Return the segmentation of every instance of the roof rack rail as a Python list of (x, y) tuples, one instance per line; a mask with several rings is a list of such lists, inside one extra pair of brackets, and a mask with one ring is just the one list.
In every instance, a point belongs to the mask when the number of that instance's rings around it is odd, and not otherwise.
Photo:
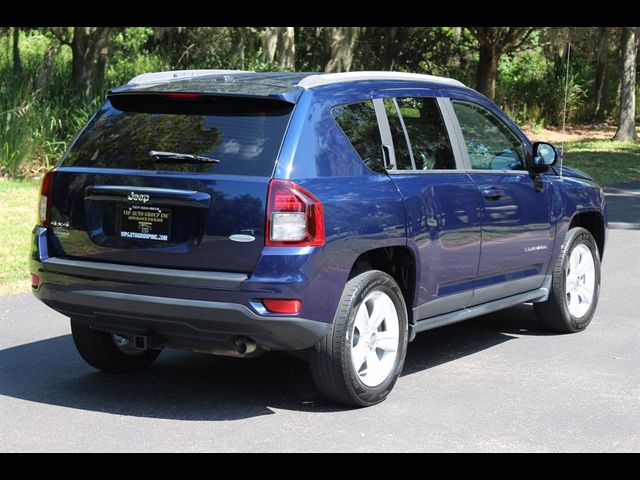
[(155, 83), (168, 81), (172, 80), (190, 78), (204, 76), (219, 75), (237, 73), (252, 73), (247, 71), (239, 70), (209, 69), (202, 69), (198, 70), (185, 70), (167, 71), (146, 73), (138, 75), (130, 80), (128, 83), (129, 85), (136, 84)]
[(465, 86), (462, 82), (454, 79), (443, 77), (422, 74), (398, 72), (376, 71), (350, 71), (352, 72), (332, 73), (323, 73), (311, 74), (299, 81), (297, 85), (306, 89), (329, 84), (356, 81), (379, 80), (402, 80), (422, 82), (428, 82), (456, 86)]

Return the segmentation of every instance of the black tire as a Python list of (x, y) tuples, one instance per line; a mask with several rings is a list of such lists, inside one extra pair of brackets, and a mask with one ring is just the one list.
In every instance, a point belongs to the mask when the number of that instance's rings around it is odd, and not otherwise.
[[(324, 339), (311, 350), (310, 361), (311, 373), (317, 387), (324, 396), (333, 401), (352, 406), (368, 406), (376, 404), (384, 400), (392, 390), (402, 370), (406, 354), (408, 336), (407, 331), (408, 327), (406, 307), (401, 290), (393, 278), (383, 272), (374, 270), (363, 273), (349, 280), (344, 289), (333, 323)], [(376, 386), (370, 387), (362, 383), (352, 363), (351, 350), (352, 335), (357, 310), (368, 294), (375, 290), (385, 293), (391, 300), (396, 310), (398, 321), (398, 333), (399, 341), (395, 363), (384, 381)]]
[[(600, 258), (597, 245), (594, 238), (587, 229), (577, 227), (570, 230), (567, 234), (558, 259), (553, 271), (551, 290), (547, 301), (533, 304), (536, 316), (543, 327), (551, 331), (562, 333), (573, 333), (582, 331), (590, 324), (597, 306), (600, 288)], [(587, 311), (579, 317), (574, 316), (569, 312), (566, 289), (566, 277), (567, 267), (571, 253), (578, 245), (585, 245), (590, 251), (593, 259), (595, 270), (595, 280), (592, 301)]]
[(88, 326), (80, 324), (71, 319), (71, 327), (74, 343), (81, 357), (90, 365), (97, 369), (110, 373), (126, 373), (140, 370), (150, 365), (160, 354), (161, 350), (147, 350), (136, 352), (126, 352), (117, 347), (111, 333), (92, 329)]

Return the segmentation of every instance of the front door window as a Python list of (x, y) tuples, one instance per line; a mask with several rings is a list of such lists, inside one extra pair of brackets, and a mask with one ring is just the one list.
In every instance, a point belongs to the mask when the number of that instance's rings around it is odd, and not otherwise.
[(524, 145), (505, 123), (487, 109), (477, 104), (460, 100), (454, 99), (452, 103), (461, 128), (468, 153), (472, 169), (491, 170), (524, 170), (526, 150)]

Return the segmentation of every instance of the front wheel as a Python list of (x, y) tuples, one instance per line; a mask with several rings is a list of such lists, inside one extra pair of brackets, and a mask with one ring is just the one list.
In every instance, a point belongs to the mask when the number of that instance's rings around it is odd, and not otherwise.
[(394, 387), (403, 367), (407, 346), (407, 312), (402, 292), (393, 278), (382, 271), (368, 271), (353, 278), (346, 283), (333, 323), (326, 336), (311, 352), (311, 372), (317, 387), (327, 398), (340, 403), (358, 406), (369, 406), (383, 401)]
[(563, 333), (570, 333), (582, 331), (589, 325), (595, 312), (598, 300), (600, 287), (600, 259), (598, 250), (595, 240), (589, 231), (579, 226), (569, 231), (562, 246), (560, 256), (554, 269), (551, 290), (548, 301), (534, 304), (535, 314), (543, 326), (550, 330)]

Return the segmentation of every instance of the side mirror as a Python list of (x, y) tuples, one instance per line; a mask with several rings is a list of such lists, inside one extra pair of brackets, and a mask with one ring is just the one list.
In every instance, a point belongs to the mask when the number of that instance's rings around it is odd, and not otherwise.
[(532, 165), (533, 172), (541, 172), (545, 171), (556, 163), (560, 159), (561, 155), (560, 151), (552, 144), (543, 142), (536, 142), (533, 145)]

